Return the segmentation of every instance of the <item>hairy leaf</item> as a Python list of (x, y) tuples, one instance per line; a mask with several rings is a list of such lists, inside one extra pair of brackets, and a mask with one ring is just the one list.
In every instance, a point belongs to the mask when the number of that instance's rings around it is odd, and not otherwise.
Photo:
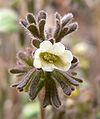
[(69, 14), (64, 15), (61, 20), (62, 24), (62, 28), (63, 27), (73, 19), (73, 14), (71, 13), (67, 13)]
[(32, 45), (36, 47), (37, 48), (39, 48), (41, 42), (37, 39), (35, 39), (32, 41)]
[(64, 81), (60, 79), (60, 78), (55, 75), (54, 76), (54, 80), (55, 78), (60, 85), (63, 91), (66, 95), (71, 95), (72, 90), (70, 86), (68, 86), (68, 84)]
[(71, 61), (71, 65), (70, 69), (72, 69), (76, 67), (79, 63), (79, 62), (78, 58), (74, 56), (72, 62)]
[(43, 103), (43, 107), (45, 108), (46, 106), (51, 105), (50, 92), (51, 85), (50, 84), (48, 79), (50, 78), (48, 77), (49, 78), (45, 80), (45, 95)]
[(54, 37), (56, 40), (59, 34), (61, 29), (61, 25), (59, 21), (60, 20), (56, 20), (56, 26), (54, 32)]
[(39, 12), (37, 18), (38, 23), (41, 19), (46, 19), (47, 15), (45, 11), (44, 12), (43, 10)]
[(39, 37), (39, 32), (37, 26), (34, 24), (32, 24), (27, 27), (27, 28), (31, 33), (34, 37)]
[(29, 91), (29, 95), (31, 100), (35, 100), (34, 99), (37, 95), (39, 90), (37, 89), (39, 88), (41, 89), (42, 87), (40, 88), (38, 84), (39, 84), (39, 83), (41, 76), (41, 72), (38, 72), (32, 81)]
[(25, 53), (21, 51), (17, 53), (17, 58), (28, 65), (29, 66), (33, 66), (33, 61), (32, 57), (29, 56)]
[(55, 81), (51, 78), (50, 80), (51, 82), (51, 99), (52, 105), (53, 105), (57, 108), (59, 108), (61, 105), (60, 99), (59, 98), (57, 89)]
[(40, 38), (43, 40), (45, 40), (44, 31), (44, 29), (46, 21), (45, 19), (41, 19), (39, 22), (39, 26)]
[(57, 20), (61, 21), (61, 16), (57, 11), (55, 14), (56, 19), (59, 19)]
[(56, 37), (56, 42), (60, 42), (63, 37), (65, 36), (68, 31), (68, 27), (67, 26), (62, 29), (61, 30), (57, 38)]
[(66, 35), (75, 31), (78, 27), (78, 23), (76, 22), (69, 24), (68, 27), (68, 33), (67, 31)]
[(25, 29), (28, 25), (27, 21), (25, 20), (20, 20), (20, 25), (21, 23), (22, 27), (25, 27)]
[(36, 23), (35, 17), (32, 13), (28, 13), (27, 15), (27, 19), (30, 24), (34, 23), (35, 25)]
[(10, 73), (15, 74), (21, 73), (25, 73), (26, 72), (28, 68), (24, 67), (26, 68), (22, 67), (23, 68), (14, 67), (16, 68), (10, 69)]
[(31, 69), (31, 71), (30, 69), (19, 83), (16, 88), (20, 91), (20, 90), (24, 90), (23, 89), (27, 84), (32, 77), (34, 77), (34, 73), (35, 69)]

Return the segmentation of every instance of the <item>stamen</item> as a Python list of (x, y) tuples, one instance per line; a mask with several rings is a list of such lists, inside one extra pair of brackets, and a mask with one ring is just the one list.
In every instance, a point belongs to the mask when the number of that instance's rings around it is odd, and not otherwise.
[(53, 63), (52, 64), (56, 62), (58, 60), (58, 56), (55, 55), (47, 52), (42, 52), (40, 55), (41, 58), (45, 61), (49, 63)]

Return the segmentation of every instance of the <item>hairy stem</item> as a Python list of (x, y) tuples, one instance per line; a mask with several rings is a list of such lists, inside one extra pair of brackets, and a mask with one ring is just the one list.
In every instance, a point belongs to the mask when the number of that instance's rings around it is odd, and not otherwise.
[(45, 109), (41, 107), (43, 106), (40, 105), (40, 115), (41, 115), (40, 119), (45, 119)]
[(43, 99), (44, 95), (44, 90), (42, 90), (39, 94), (38, 96), (40, 104), (40, 119), (46, 119), (45, 116), (45, 111), (46, 111), (42, 106)]

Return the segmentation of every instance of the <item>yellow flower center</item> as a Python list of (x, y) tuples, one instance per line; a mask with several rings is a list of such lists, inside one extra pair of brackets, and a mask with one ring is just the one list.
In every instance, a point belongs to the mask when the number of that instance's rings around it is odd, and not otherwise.
[(40, 52), (40, 58), (45, 61), (49, 63), (53, 63), (52, 64), (57, 62), (59, 59), (60, 58), (56, 55), (46, 52), (42, 52), (41, 54)]

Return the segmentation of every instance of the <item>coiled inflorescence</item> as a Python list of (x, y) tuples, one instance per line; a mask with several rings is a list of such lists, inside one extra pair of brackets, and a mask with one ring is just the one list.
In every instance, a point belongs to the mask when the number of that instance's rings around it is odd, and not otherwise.
[[(17, 53), (17, 62), (16, 66), (12, 69), (10, 69), (10, 72), (17, 75), (15, 76), (20, 80), (19, 82), (12, 85), (12, 87), (17, 87), (15, 88), (19, 91), (24, 91), (28, 92), (29, 96), (31, 100), (34, 100), (35, 98), (44, 86), (45, 92), (45, 94), (43, 102), (43, 107), (45, 107), (50, 104), (58, 108), (61, 104), (58, 93), (57, 88), (57, 82), (59, 83), (64, 93), (69, 96), (72, 92), (74, 90), (75, 86), (79, 86), (79, 82), (80, 83), (83, 81), (80, 79), (75, 77), (77, 73), (73, 71), (76, 66), (78, 65), (79, 61), (75, 56), (73, 56), (73, 60), (71, 61), (71, 65), (68, 71), (58, 70), (60, 69), (55, 69), (51, 72), (47, 71), (45, 71), (41, 68), (38, 68), (34, 67), (33, 63), (34, 61), (34, 53), (32, 48), (28, 48), (25, 52), (21, 51)], [(35, 17), (32, 13), (28, 13), (26, 17), (26, 19), (21, 20), (20, 23), (25, 30), (29, 33), (32, 39), (32, 45), (36, 47), (37, 48), (39, 48), (41, 43), (44, 41), (49, 41), (53, 44), (60, 42), (62, 39), (64, 37), (70, 33), (71, 33), (77, 29), (78, 25), (76, 22), (72, 22), (73, 18), (73, 15), (70, 13), (62, 17), (61, 16), (60, 14), (56, 13), (55, 16), (56, 25), (55, 26), (53, 29), (45, 29), (46, 21), (47, 17), (47, 13), (43, 12), (45, 11), (40, 11), (37, 16), (35, 19)], [(45, 57), (47, 61), (48, 59), (51, 61), (50, 57), (51, 58), (55, 56), (56, 59), (58, 57), (56, 56), (51, 54), (47, 55), (48, 54), (46, 51), (46, 56), (51, 56), (48, 58), (49, 57)], [(54, 61), (54, 60), (55, 59), (51, 60)], [(41, 57), (43, 56), (42, 54)]]

